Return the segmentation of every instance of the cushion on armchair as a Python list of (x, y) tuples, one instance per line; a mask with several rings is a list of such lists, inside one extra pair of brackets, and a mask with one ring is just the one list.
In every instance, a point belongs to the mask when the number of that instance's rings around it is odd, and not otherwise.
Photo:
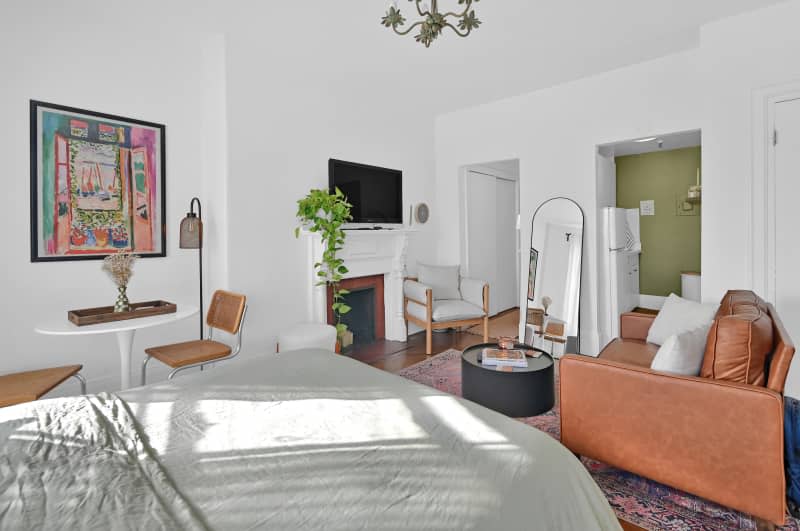
[[(477, 318), (485, 316), (481, 308), (462, 300), (442, 300), (433, 302), (432, 311), (432, 320), (435, 322), (443, 322)], [(416, 304), (408, 303), (408, 313), (421, 320), (426, 320), (426, 307)]]
[[(762, 386), (766, 384), (765, 364), (774, 347), (773, 323), (768, 313), (762, 310), (759, 304), (734, 304), (714, 321), (709, 334), (703, 363), (700, 375), (703, 377)], [(723, 314), (728, 311), (732, 312), (728, 315)]]
[(408, 279), (404, 281), (404, 295), (409, 298), (420, 303), (426, 303), (427, 299), (427, 290), (431, 288), (419, 282)]
[(473, 279), (465, 277), (461, 279), (460, 289), (463, 300), (464, 300), (483, 309), (484, 306), (484, 287), (487, 283), (482, 280)]
[(717, 304), (702, 304), (670, 294), (649, 330), (647, 337), (647, 342), (662, 346), (670, 336), (688, 331), (703, 326), (710, 326), (719, 307)]
[(418, 279), (420, 283), (432, 288), (432, 295), (434, 300), (461, 299), (461, 294), (459, 288), (459, 266), (437, 266), (418, 264)]
[(658, 350), (650, 366), (653, 370), (675, 374), (690, 376), (699, 376), (704, 357), (709, 326), (702, 326), (695, 329), (670, 336)]

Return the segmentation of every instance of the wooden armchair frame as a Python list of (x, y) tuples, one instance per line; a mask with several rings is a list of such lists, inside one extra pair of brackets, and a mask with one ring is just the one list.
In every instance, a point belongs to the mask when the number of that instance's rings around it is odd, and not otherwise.
[[(467, 326), (483, 325), (483, 341), (488, 343), (489, 301), (489, 285), (484, 283), (483, 290), (483, 308), (484, 316), (458, 320), (437, 322), (433, 321), (433, 297), (431, 288), (425, 289), (425, 301), (417, 300), (406, 295), (404, 289), (404, 298), (403, 307), (405, 320), (414, 324), (424, 329), (426, 333), (426, 355), (432, 355), (432, 334), (433, 330), (438, 329), (453, 328)], [(426, 309), (426, 320), (419, 319), (408, 312), (408, 304), (416, 304)], [(409, 277), (406, 280), (418, 281), (416, 277)]]

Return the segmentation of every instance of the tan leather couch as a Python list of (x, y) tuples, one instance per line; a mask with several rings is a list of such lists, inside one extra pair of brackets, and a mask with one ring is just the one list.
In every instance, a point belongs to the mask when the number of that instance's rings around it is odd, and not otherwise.
[(724, 296), (710, 333), (700, 377), (685, 377), (656, 372), (649, 368), (658, 347), (645, 341), (655, 316), (633, 313), (621, 315), (621, 336), (606, 347), (597, 359), (583, 356), (567, 355), (560, 362), (561, 441), (573, 452), (643, 476), (749, 514), (767, 522), (783, 525), (786, 511), (783, 436), (783, 388), (795, 348), (773, 308), (750, 291), (731, 291)]

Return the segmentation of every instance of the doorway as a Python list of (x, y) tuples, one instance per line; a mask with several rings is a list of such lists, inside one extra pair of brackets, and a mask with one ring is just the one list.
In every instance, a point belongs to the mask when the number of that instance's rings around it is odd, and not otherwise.
[(520, 295), (519, 282), (520, 275), (519, 244), (519, 160), (515, 159), (472, 165), (463, 168), (460, 187), (462, 201), (461, 218), (461, 258), (462, 274), (467, 277), (485, 280), (489, 285), (490, 316), (518, 308)]
[[(796, 205), (796, 198), (800, 189), (797, 178), (800, 173), (800, 98), (777, 101), (772, 105), (773, 125), (770, 159), (771, 177), (769, 198), (774, 222), (774, 229), (768, 238), (772, 252), (767, 253), (768, 293), (790, 336), (797, 341), (800, 336), (800, 278), (797, 274), (797, 265), (800, 259), (800, 249), (796, 244), (796, 234), (800, 219), (800, 214)], [(795, 362), (788, 375), (786, 387), (795, 393), (800, 386), (800, 370)]]
[(667, 297), (673, 293), (684, 298), (701, 301), (701, 218), (702, 200), (701, 149), (702, 137), (700, 129), (683, 132), (657, 135), (597, 146), (598, 209), (599, 301), (601, 340), (606, 343), (619, 335), (619, 314), (630, 311), (652, 311), (660, 309)]

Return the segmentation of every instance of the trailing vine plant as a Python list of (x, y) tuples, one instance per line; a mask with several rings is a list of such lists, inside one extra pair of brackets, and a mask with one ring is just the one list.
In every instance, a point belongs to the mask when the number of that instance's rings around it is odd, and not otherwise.
[(348, 271), (342, 259), (336, 255), (343, 247), (345, 236), (342, 226), (351, 219), (351, 206), (342, 192), (337, 187), (333, 193), (326, 190), (313, 189), (303, 198), (298, 201), (297, 218), (302, 225), (295, 228), (295, 236), (298, 238), (302, 227), (313, 233), (320, 233), (323, 245), (323, 253), (321, 261), (314, 264), (318, 280), (316, 285), (330, 286), (332, 293), (332, 309), (339, 340), (347, 329), (346, 324), (341, 322), (341, 317), (352, 309), (344, 302), (344, 296), (350, 292), (340, 287), (340, 282)]

